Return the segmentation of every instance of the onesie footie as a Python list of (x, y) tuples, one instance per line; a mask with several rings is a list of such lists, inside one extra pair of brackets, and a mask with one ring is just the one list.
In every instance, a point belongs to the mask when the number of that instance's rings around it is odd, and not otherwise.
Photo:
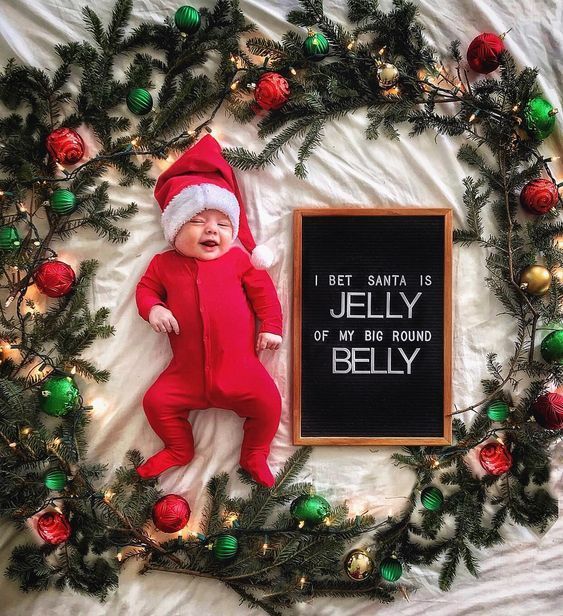
[(243, 460), (242, 457), (239, 463), (242, 469), (248, 472), (257, 483), (269, 488), (274, 487), (275, 479), (271, 472), (267, 463), (267, 456), (260, 453), (248, 454)]
[(181, 466), (186, 464), (192, 459), (188, 459), (182, 453), (174, 452), (165, 448), (152, 456), (143, 464), (136, 468), (137, 473), (144, 479), (154, 478), (158, 476), (163, 472), (174, 466)]

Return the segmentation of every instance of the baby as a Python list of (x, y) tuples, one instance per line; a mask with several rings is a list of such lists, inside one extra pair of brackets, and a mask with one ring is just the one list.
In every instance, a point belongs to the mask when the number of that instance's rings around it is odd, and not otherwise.
[[(275, 481), (267, 463), (270, 446), (278, 428), (281, 410), (281, 399), (277, 387), (257, 356), (259, 350), (278, 350), (282, 341), (282, 312), (275, 288), (269, 275), (257, 267), (264, 267), (267, 256), (263, 247), (256, 247), (248, 226), (242, 200), (233, 171), (222, 156), (220, 145), (208, 134), (185, 153), (158, 178), (154, 195), (163, 211), (162, 224), (165, 236), (174, 249), (154, 256), (136, 288), (136, 301), (139, 313), (158, 332), (168, 334), (174, 357), (143, 397), (143, 407), (150, 425), (164, 443), (164, 447), (136, 469), (142, 478), (154, 478), (170, 467), (188, 464), (194, 456), (192, 430), (188, 418), (190, 410), (213, 407), (232, 410), (245, 419), (243, 427), (244, 433), (239, 464), (260, 484), (271, 487)], [(232, 244), (237, 236), (252, 256)], [(255, 330), (255, 315), (261, 323), (257, 338)]]

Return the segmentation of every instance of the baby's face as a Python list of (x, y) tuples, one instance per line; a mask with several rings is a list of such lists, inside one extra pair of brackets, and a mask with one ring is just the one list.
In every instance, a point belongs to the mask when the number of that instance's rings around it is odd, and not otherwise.
[(211, 260), (219, 258), (229, 250), (233, 241), (233, 229), (231, 221), (222, 211), (210, 209), (197, 214), (182, 226), (174, 241), (174, 246), (177, 251), (185, 256), (193, 257), (203, 260)]

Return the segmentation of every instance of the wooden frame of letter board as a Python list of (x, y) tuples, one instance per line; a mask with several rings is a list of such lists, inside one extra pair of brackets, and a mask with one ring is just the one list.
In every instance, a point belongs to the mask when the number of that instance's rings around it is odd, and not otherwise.
[[(438, 208), (423, 208), (380, 209), (349, 207), (351, 208), (304, 208), (294, 210), (293, 217), (294, 275), (293, 332), (293, 444), (300, 445), (445, 445), (452, 443), (452, 422), (451, 413), (452, 395), (451, 388), (452, 354), (452, 209)], [(443, 436), (439, 437), (307, 437), (301, 436), (301, 336), (302, 330), (301, 315), (302, 293), (301, 282), (302, 260), (302, 219), (306, 217), (326, 216), (440, 216), (444, 217), (444, 309), (443, 332), (444, 339), (443, 358), (444, 362), (443, 387)]]

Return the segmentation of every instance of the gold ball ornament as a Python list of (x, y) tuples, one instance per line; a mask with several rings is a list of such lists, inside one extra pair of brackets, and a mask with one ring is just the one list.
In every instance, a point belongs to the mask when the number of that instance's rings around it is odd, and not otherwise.
[(549, 291), (551, 285), (552, 275), (550, 271), (545, 267), (541, 265), (532, 265), (527, 267), (521, 272), (519, 284), (521, 289), (530, 295), (541, 296), (545, 294)]
[(377, 72), (377, 80), (380, 87), (384, 89), (388, 89), (396, 86), (399, 80), (399, 72), (395, 65), (388, 63), (382, 63), (378, 65)]
[(355, 581), (363, 581), (370, 577), (374, 570), (374, 562), (365, 550), (359, 549), (354, 549), (346, 555), (345, 568), (348, 577)]

